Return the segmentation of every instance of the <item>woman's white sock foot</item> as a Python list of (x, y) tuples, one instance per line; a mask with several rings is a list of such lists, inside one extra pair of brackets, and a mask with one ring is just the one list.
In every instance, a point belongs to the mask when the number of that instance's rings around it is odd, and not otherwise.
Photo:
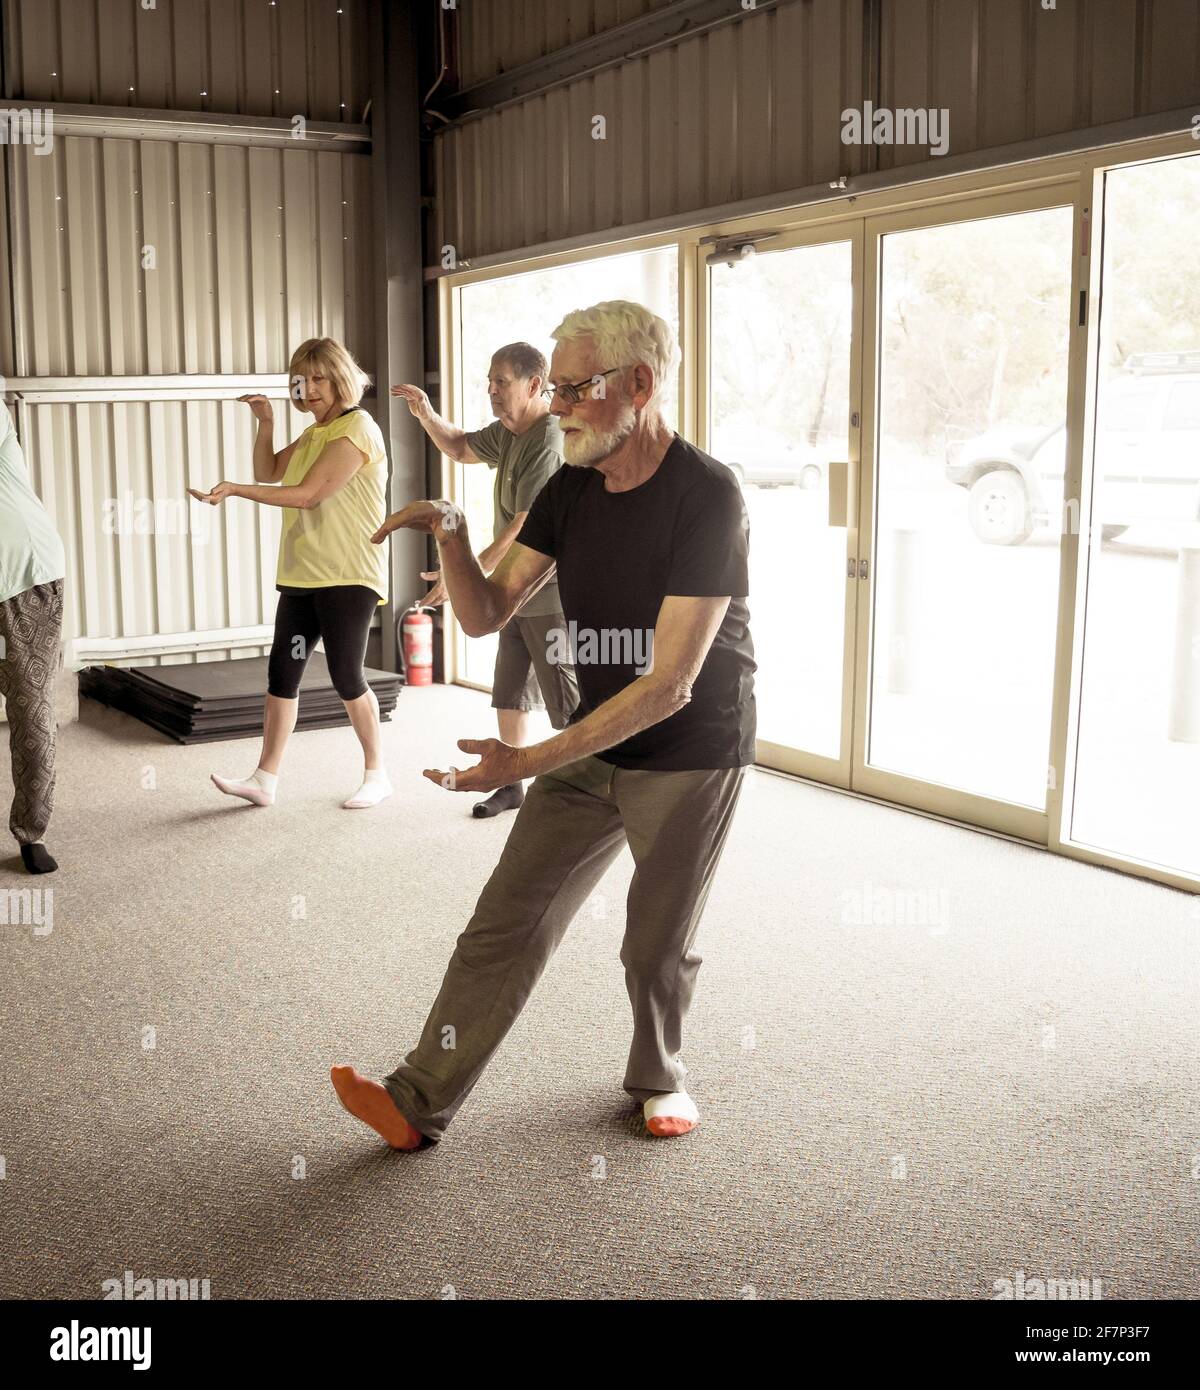
[(386, 771), (381, 769), (368, 769), (365, 773), (363, 783), (351, 798), (342, 804), (344, 809), (365, 809), (373, 806), (392, 795), (393, 789)]
[(268, 806), (274, 804), (278, 777), (259, 768), (248, 779), (239, 779), (225, 778), (211, 773), (212, 783), (222, 792), (228, 795), (239, 797), (259, 806)]

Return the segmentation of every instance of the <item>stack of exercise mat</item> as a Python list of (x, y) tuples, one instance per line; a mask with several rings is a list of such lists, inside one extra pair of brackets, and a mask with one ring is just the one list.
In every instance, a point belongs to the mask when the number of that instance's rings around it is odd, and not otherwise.
[[(181, 743), (187, 744), (255, 736), (262, 733), (268, 657), (125, 668), (109, 665), (85, 667), (79, 674), (79, 693), (131, 715)], [(297, 730), (329, 728), (350, 723), (343, 703), (333, 687), (324, 655), (314, 652), (308, 663), (300, 690)], [(381, 719), (387, 720), (395, 706), (403, 680), (399, 675), (367, 668), (363, 675), (378, 698)]]

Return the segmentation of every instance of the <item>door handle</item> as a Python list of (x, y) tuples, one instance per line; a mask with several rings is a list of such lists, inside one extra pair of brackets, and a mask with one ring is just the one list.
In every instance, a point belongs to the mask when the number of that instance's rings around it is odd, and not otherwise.
[(829, 489), (828, 526), (844, 528), (848, 526), (849, 506), (849, 464), (844, 461), (830, 461), (827, 467)]

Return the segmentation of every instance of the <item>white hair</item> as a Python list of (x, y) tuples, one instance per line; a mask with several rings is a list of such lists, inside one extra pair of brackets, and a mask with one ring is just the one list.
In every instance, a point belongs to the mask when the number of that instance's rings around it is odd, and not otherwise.
[(550, 336), (558, 343), (572, 342), (583, 337), (590, 337), (595, 345), (598, 370), (642, 364), (649, 366), (654, 374), (654, 391), (650, 402), (658, 402), (669, 374), (677, 368), (679, 351), (673, 331), (663, 319), (641, 304), (623, 300), (611, 300), (569, 313)]

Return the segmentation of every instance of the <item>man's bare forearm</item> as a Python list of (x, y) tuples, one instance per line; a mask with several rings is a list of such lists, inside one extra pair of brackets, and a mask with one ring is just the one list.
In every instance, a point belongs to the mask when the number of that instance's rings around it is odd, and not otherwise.
[(440, 451), (457, 460), (460, 459), (461, 451), (466, 439), (466, 432), (453, 425), (435, 412), (431, 412), (429, 418), (420, 420), (423, 428)]
[(573, 761), (612, 747), (671, 716), (690, 702), (690, 689), (683, 683), (646, 675), (635, 680), (583, 719), (546, 741), (519, 750), (522, 777), (535, 777)]
[(459, 625), (469, 637), (479, 637), (498, 631), (508, 617), (503, 592), (486, 576), (478, 558), (472, 553), (465, 518), (460, 520), (456, 531), (450, 535), (440, 530), (434, 533), (438, 544), (442, 580)]
[(480, 565), (485, 574), (489, 575), (495, 571), (508, 553), (516, 539), (520, 527), (510, 531), (506, 531), (481, 552), (478, 557)]

